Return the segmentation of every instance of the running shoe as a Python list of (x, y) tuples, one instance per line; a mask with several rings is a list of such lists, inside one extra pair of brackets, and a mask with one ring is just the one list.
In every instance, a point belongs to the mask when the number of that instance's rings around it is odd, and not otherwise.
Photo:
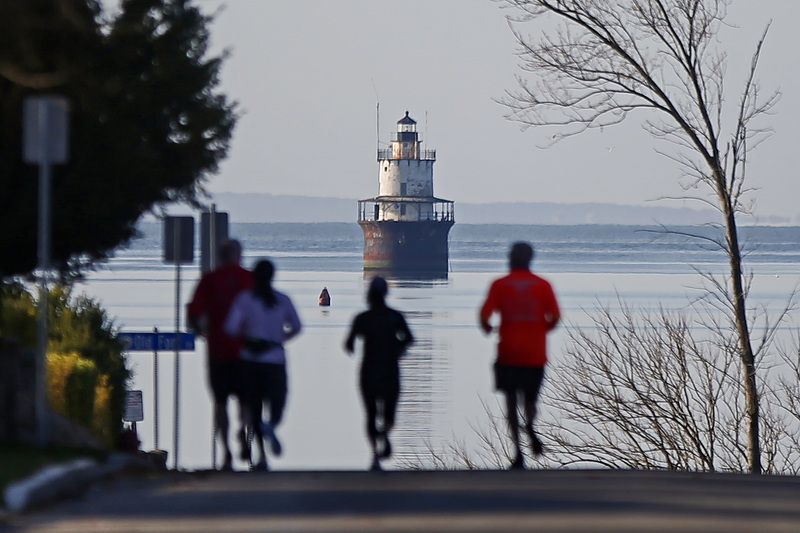
[(261, 430), (263, 438), (268, 439), (269, 441), (272, 453), (276, 456), (280, 456), (282, 453), (282, 446), (275, 433), (273, 425), (269, 422), (261, 422)]
[(537, 457), (542, 455), (544, 450), (542, 443), (538, 437), (530, 427), (526, 429), (530, 442), (532, 454)]
[(380, 438), (382, 442), (382, 447), (380, 455), (380, 458), (387, 458), (391, 456), (392, 452), (392, 447), (387, 434), (385, 433), (381, 433)]
[(256, 463), (251, 466), (251, 471), (254, 472), (265, 472), (269, 471), (269, 468), (266, 461), (264, 460), (263, 460), (257, 463)]

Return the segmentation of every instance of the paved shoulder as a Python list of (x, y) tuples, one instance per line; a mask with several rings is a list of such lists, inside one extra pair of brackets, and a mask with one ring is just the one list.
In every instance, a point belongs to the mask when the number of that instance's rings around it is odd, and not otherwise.
[(15, 531), (81, 532), (110, 531), (191, 531), (202, 532), (239, 531), (590, 531), (594, 532), (709, 531), (747, 532), (800, 531), (800, 479), (792, 477), (629, 471), (564, 471), (504, 472), (484, 471), (390, 472), (303, 472), (166, 474), (161, 484), (109, 482), (89, 493), (83, 500), (66, 503), (38, 515), (20, 516), (11, 523)]

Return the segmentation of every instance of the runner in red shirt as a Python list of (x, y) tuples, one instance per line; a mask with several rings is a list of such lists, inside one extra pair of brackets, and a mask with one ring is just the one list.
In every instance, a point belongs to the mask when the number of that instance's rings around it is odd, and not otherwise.
[(481, 328), (488, 335), (494, 329), (489, 320), (496, 311), (500, 315), (499, 336), (496, 361), (494, 365), (495, 387), (506, 396), (506, 414), (516, 454), (511, 469), (524, 469), (524, 461), (520, 446), (517, 406), (520, 398), (524, 401), (524, 425), (534, 455), (540, 455), (543, 451), (541, 442), (533, 431), (533, 424), (536, 414), (536, 405), (547, 361), (546, 336), (559, 322), (560, 314), (556, 298), (550, 283), (530, 271), (530, 264), (534, 254), (532, 246), (525, 242), (516, 242), (511, 248), (509, 255), (510, 274), (493, 282), (479, 315)]
[(215, 423), (224, 449), (225, 458), (222, 466), (223, 470), (232, 470), (232, 456), (228, 439), (229, 425), (227, 410), (228, 397), (233, 396), (240, 400), (240, 416), (243, 428), (238, 433), (242, 448), (241, 455), (243, 460), (249, 459), (249, 449), (244, 428), (246, 414), (241, 412), (242, 407), (240, 386), (241, 378), (240, 341), (225, 334), (223, 327), (233, 301), (242, 291), (253, 287), (252, 273), (240, 265), (242, 248), (238, 240), (228, 240), (220, 245), (219, 254), (221, 266), (203, 275), (196, 288), (192, 300), (188, 305), (188, 322), (191, 328), (206, 337), (209, 386), (213, 394)]

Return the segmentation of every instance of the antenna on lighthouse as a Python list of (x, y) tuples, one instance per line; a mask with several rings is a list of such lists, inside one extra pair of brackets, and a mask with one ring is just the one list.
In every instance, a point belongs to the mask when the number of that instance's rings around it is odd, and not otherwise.
[(380, 149), (380, 128), (379, 107), (379, 98), (377, 90), (375, 86), (374, 79), (371, 79), (373, 88), (376, 98), (376, 138), (377, 148)]

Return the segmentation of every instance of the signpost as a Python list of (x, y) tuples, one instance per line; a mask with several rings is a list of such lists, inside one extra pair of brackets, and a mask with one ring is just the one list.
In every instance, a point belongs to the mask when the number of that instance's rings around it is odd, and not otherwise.
[(127, 351), (153, 351), (153, 387), (154, 391), (153, 412), (154, 448), (159, 450), (159, 409), (158, 356), (159, 351), (176, 350), (176, 338), (178, 342), (177, 350), (193, 351), (195, 347), (195, 334), (187, 332), (172, 332), (160, 333), (156, 327), (152, 332), (120, 332), (117, 337), (123, 345), (123, 349)]
[[(201, 275), (218, 268), (218, 257), (219, 247), (229, 236), (229, 226), (228, 213), (222, 212), (216, 212), (216, 204), (211, 204), (209, 210), (201, 213), (200, 226), (200, 265)], [(214, 430), (212, 436), (212, 464), (216, 469), (216, 448), (218, 428), (215, 417)]]
[(175, 322), (174, 341), (175, 363), (174, 412), (174, 469), (178, 470), (179, 418), (179, 407), (180, 353), (181, 349), (179, 340), (181, 300), (181, 264), (193, 262), (194, 251), (194, 218), (185, 216), (167, 216), (164, 222), (164, 262), (175, 264)]
[(23, 158), (26, 163), (39, 165), (39, 178), (38, 245), (39, 295), (37, 324), (38, 344), (35, 399), (37, 423), (37, 444), (41, 447), (47, 443), (48, 435), (46, 408), (46, 392), (45, 371), (48, 329), (47, 322), (47, 297), (50, 263), (50, 236), (51, 232), (50, 211), (50, 199), (51, 165), (66, 163), (68, 154), (68, 102), (65, 98), (56, 96), (33, 96), (25, 99), (23, 113)]
[(228, 213), (222, 212), (217, 212), (215, 204), (212, 204), (210, 210), (201, 213), (200, 236), (200, 246), (201, 250), (200, 261), (201, 274), (217, 268), (218, 250), (219, 245), (228, 238), (229, 232), (229, 228)]

